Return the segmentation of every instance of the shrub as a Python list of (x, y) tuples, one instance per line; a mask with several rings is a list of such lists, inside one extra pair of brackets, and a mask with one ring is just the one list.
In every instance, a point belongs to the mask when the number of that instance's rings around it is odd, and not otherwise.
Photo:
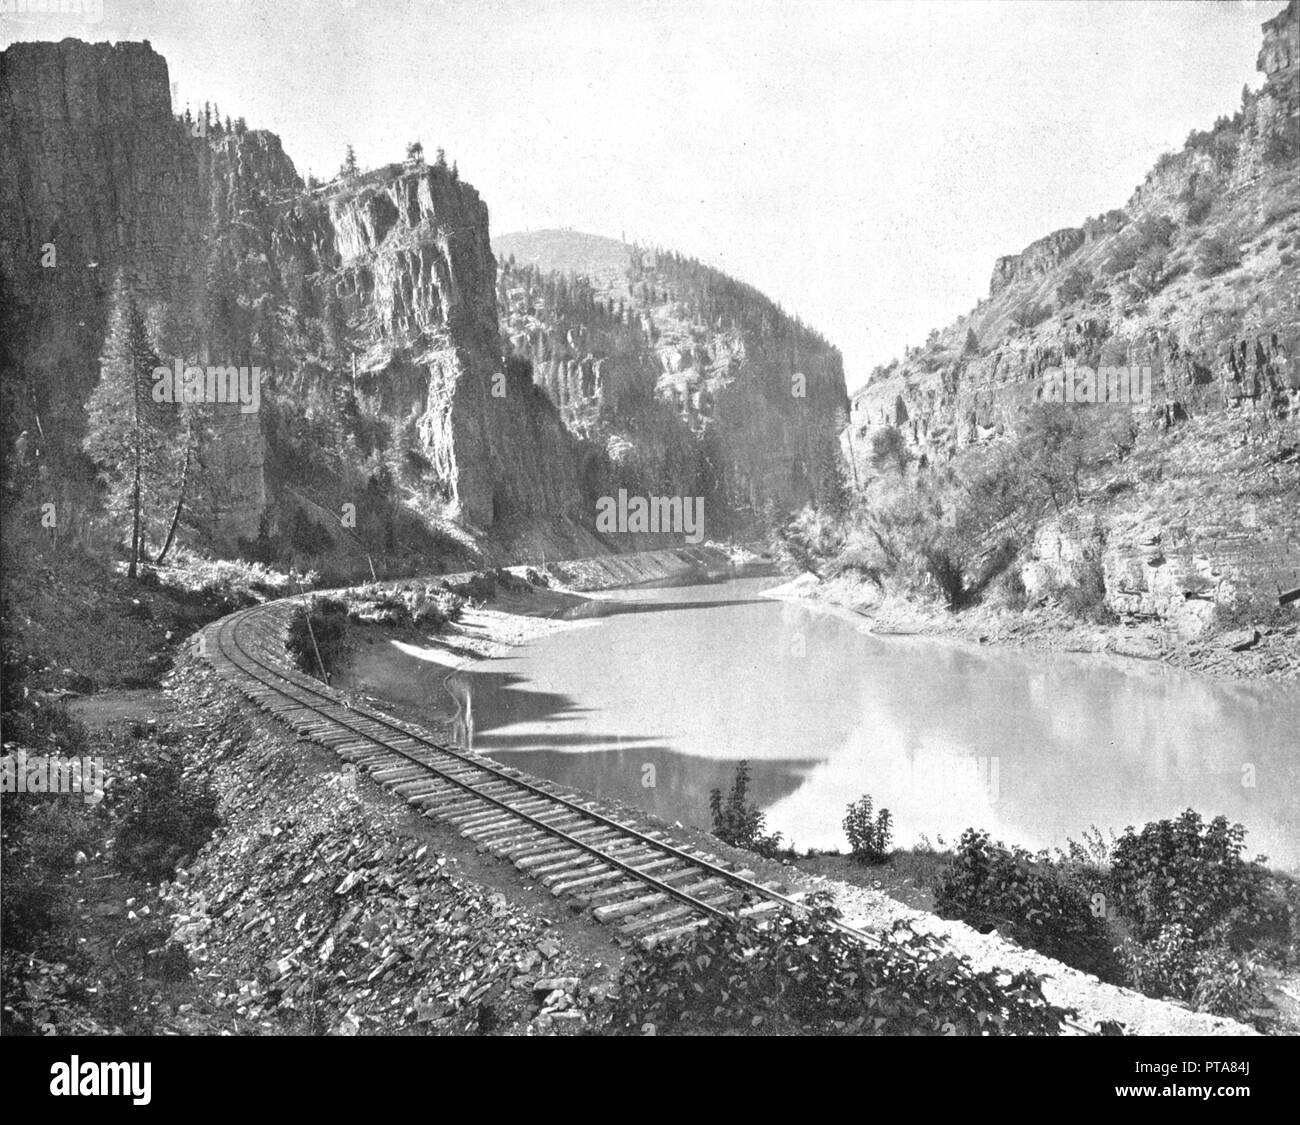
[[(1281, 221), (1300, 211), (1300, 190), (1293, 185), (1287, 185), (1286, 187), (1269, 193), (1262, 206), (1262, 225), (1266, 227)], [(1278, 244), (1280, 249), (1285, 249), (1287, 244), (1286, 239), (1280, 239)]]
[(1214, 205), (1215, 198), (1213, 188), (1209, 182), (1193, 179), (1179, 196), (1179, 200), (1184, 206), (1185, 221), (1190, 226), (1199, 225), (1207, 218)]
[(76, 904), (58, 879), (74, 868), (76, 853), (94, 851), (95, 830), (94, 813), (79, 801), (73, 802), (59, 796), (40, 798), (29, 794), (21, 796), (6, 792), (0, 799), (4, 827), (3, 852), (4, 908), (0, 915), (0, 939), (7, 951), (38, 949), (46, 936), (75, 925)]
[(449, 624), (459, 620), (466, 602), (465, 598), (449, 590), (440, 590), (431, 595), (420, 595), (416, 598), (412, 613), (413, 622), (416, 628), (431, 632), (439, 632)]
[(971, 828), (963, 833), (951, 863), (940, 872), (935, 891), (935, 911), (942, 917), (960, 919), (985, 932), (995, 928), (1016, 942), (1082, 970), (1112, 981), (1119, 979), (1120, 969), (1105, 921), (1092, 908), (1090, 888), (1058, 869), (1043, 855), (1035, 857), (1022, 848), (1010, 848), (989, 841), (988, 833)]
[(1219, 815), (1206, 824), (1195, 810), (1187, 809), (1178, 819), (1150, 822), (1138, 833), (1130, 826), (1114, 845), (1109, 884), (1112, 905), (1130, 921), (1134, 938), (1140, 941), (1154, 940), (1170, 925), (1182, 926), (1196, 942), (1210, 938), (1238, 948), (1285, 924), (1282, 912), (1268, 893), (1268, 872), (1258, 863), (1242, 859), (1245, 829)]
[(1114, 623), (1116, 616), (1107, 604), (1104, 569), (1099, 557), (1090, 555), (1075, 565), (1072, 570), (1072, 581), (1059, 591), (1062, 604), (1069, 613), (1078, 618), (1100, 624)]
[(314, 598), (308, 608), (302, 605), (295, 606), (290, 618), (286, 648), (300, 669), (326, 680), (344, 651), (347, 628), (347, 617), (343, 604), (335, 599)]
[(1239, 957), (1220, 946), (1207, 946), (1197, 940), (1187, 927), (1175, 923), (1164, 926), (1149, 942), (1131, 944), (1124, 953), (1126, 975), (1131, 986), (1148, 995), (1173, 998), (1209, 1013), (1240, 1018), (1264, 1002), (1264, 994), (1257, 968), (1250, 959)]
[(1083, 299), (1089, 293), (1093, 280), (1093, 275), (1087, 268), (1076, 266), (1068, 271), (1057, 288), (1056, 295), (1058, 305), (1064, 306)]
[(1116, 246), (1100, 269), (1103, 275), (1112, 275), (1132, 270), (1143, 256), (1155, 250), (1167, 249), (1171, 243), (1177, 225), (1167, 215), (1146, 217), (1130, 227), (1118, 241)]
[(1217, 275), (1240, 264), (1241, 254), (1236, 242), (1219, 233), (1204, 239), (1197, 252), (1198, 269), (1202, 276), (1208, 277)]
[(710, 804), (714, 835), (730, 845), (754, 851), (769, 858), (779, 852), (781, 834), (764, 835), (765, 816), (757, 807), (746, 802), (750, 773), (748, 762), (743, 760), (738, 765), (732, 787), (724, 803), (721, 790), (716, 788), (711, 791)]
[(1015, 310), (1011, 315), (1011, 319), (1016, 326), (1022, 329), (1031, 329), (1044, 321), (1051, 315), (1052, 311), (1050, 304), (1030, 302)]
[(1266, 590), (1258, 589), (1242, 589), (1234, 592), (1229, 599), (1217, 602), (1214, 608), (1213, 621), (1215, 628), (1223, 631), (1263, 625), (1273, 626), (1283, 624), (1292, 611), (1280, 604), (1276, 595)]
[(1043, 996), (1040, 977), (1028, 972), (1009, 976), (977, 971), (933, 936), (914, 933), (901, 924), (884, 937), (879, 947), (870, 946), (834, 927), (836, 912), (814, 895), (807, 915), (778, 914), (771, 922), (723, 919), (650, 949), (634, 946), (624, 963), (611, 1013), (614, 1029), (635, 1033), (649, 1024), (662, 1033), (734, 1031), (753, 1034), (906, 1035), (1056, 1035), (1076, 1012), (1051, 1005)]
[(127, 875), (153, 882), (169, 877), (184, 858), (196, 854), (219, 824), (216, 795), (209, 782), (186, 779), (178, 763), (162, 755), (146, 759), (137, 766), (138, 773), (118, 830), (114, 854), (116, 866)]
[(1271, 166), (1282, 168), (1291, 168), (1300, 156), (1300, 127), (1288, 121), (1283, 127), (1278, 128), (1271, 132), (1264, 146), (1263, 159)]
[(1133, 233), (1139, 255), (1155, 248), (1166, 248), (1171, 244), (1173, 236), (1177, 228), (1175, 222), (1166, 215), (1144, 217), (1134, 226)]
[[(466, 580), (456, 583), (444, 583), (447, 589), (465, 598), (480, 602), (492, 599), (496, 595), (497, 585), (497, 579), (493, 572), (475, 572)], [(562, 575), (559, 580), (566, 581)], [(558, 573), (558, 568), (552, 568)]]
[(848, 804), (843, 826), (850, 845), (853, 858), (861, 864), (882, 864), (889, 856), (891, 841), (891, 815), (888, 809), (883, 808), (873, 816), (873, 802), (870, 795), (864, 795), (858, 801)]
[(890, 425), (879, 430), (873, 435), (871, 443), (871, 462), (875, 468), (882, 471), (890, 469), (900, 472), (905, 470), (910, 459), (902, 432), (896, 426)]
[(1132, 269), (1131, 279), (1134, 285), (1144, 294), (1156, 293), (1166, 281), (1167, 251), (1162, 247), (1152, 247), (1139, 258)]

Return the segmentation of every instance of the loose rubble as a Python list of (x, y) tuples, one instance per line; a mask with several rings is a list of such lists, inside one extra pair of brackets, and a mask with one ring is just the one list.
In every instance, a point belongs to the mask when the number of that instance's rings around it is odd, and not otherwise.
[(421, 819), (317, 746), (289, 740), (225, 699), (211, 674), (192, 668), (176, 676), (176, 689), (210, 719), (210, 741), (225, 823), (203, 853), (162, 890), (176, 940), (185, 946), (197, 974), (209, 980), (216, 1003), (234, 1012), (236, 1032), (393, 1033), (534, 1033), (579, 1031), (609, 992), (615, 948), (604, 963), (574, 952), (548, 932), (550, 917), (514, 905), (503, 895), (458, 874), (458, 862), (421, 837)]

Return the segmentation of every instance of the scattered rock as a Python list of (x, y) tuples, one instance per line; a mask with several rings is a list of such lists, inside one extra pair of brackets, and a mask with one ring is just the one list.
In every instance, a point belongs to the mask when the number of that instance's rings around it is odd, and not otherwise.
[(1221, 645), (1229, 650), (1238, 652), (1247, 650), (1255, 646), (1261, 637), (1256, 629), (1240, 629), (1223, 634), (1220, 640)]

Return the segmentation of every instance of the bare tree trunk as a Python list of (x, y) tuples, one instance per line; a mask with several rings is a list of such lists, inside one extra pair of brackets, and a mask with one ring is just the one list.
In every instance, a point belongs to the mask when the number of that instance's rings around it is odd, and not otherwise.
[(160, 551), (155, 560), (155, 565), (161, 565), (171, 546), (179, 525), (186, 497), (188, 479), (193, 449), (189, 434), (187, 432), (186, 445), (186, 452), (179, 489), (177, 501), (167, 535)]
[(135, 458), (132, 505), (133, 509), (132, 544), (128, 575), (129, 579), (136, 579), (138, 572), (138, 564), (140, 552), (141, 520), (141, 478), (140, 455), (137, 447)]

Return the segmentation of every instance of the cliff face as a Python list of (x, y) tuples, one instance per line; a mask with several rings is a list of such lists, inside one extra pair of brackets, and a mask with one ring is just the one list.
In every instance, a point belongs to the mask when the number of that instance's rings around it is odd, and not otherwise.
[[(268, 374), (267, 397), (291, 416), (309, 394), (327, 405), (341, 401), (356, 433), (409, 431), (413, 453), (433, 467), (421, 482), (449, 511), (481, 529), (515, 517), (567, 515), (577, 504), (575, 455), (554, 408), (527, 383), (505, 379), (495, 307), (495, 262), (490, 248), (487, 209), (475, 191), (444, 167), (393, 167), (308, 192), (273, 134), (217, 125), (201, 131), (172, 115), (166, 62), (145, 43), (95, 44), (16, 43), (0, 55), (0, 270), (7, 309), (6, 448), (22, 429), (40, 437), (35, 457), (69, 468), (84, 430), (83, 405), (95, 383), (112, 278), (121, 276), (177, 353), (191, 362), (258, 365)], [(207, 531), (223, 547), (256, 533), (274, 496), (313, 479), (286, 479), (287, 456), (269, 459), (268, 449), (290, 426), (236, 410), (218, 412), (209, 460), (220, 465), (220, 485), (210, 488)], [(360, 469), (367, 450), (359, 450), (350, 469)], [(57, 264), (41, 264), (51, 243)]]
[[(1184, 150), (1163, 157), (1123, 208), (1089, 220), (1082, 228), (1058, 231), (995, 264), (988, 298), (903, 358), (875, 371), (854, 399), (843, 448), (862, 477), (871, 477), (870, 448), (883, 428), (897, 427), (911, 453), (927, 466), (948, 464), (971, 448), (1015, 438), (1030, 406), (1044, 398), (1044, 371), (1069, 365), (1150, 367), (1151, 401), (1131, 407), (1140, 429), (1169, 438), (1159, 475), (1207, 479), (1241, 448), (1288, 448), (1300, 420), (1300, 222), (1300, 5), (1293, 1), (1265, 24), (1258, 64), (1267, 79), (1259, 92), (1245, 92), (1240, 112), (1190, 136)], [(1027, 589), (1060, 579), (1074, 557), (1101, 552), (1107, 575), (1107, 601), (1115, 611), (1160, 619), (1190, 632), (1201, 625), (1214, 602), (1243, 587), (1267, 588), (1300, 580), (1300, 513), (1292, 494), (1289, 504), (1210, 498), (1211, 486), (1180, 501), (1141, 481), (1117, 495), (1108, 513), (1046, 527), (1025, 563)], [(1272, 475), (1295, 478), (1285, 456)]]
[(1086, 240), (1084, 231), (1067, 227), (1033, 243), (1020, 254), (1000, 257), (996, 262), (990, 286), (990, 297), (994, 297), (1013, 283), (1040, 278), (1054, 271), (1066, 259), (1075, 253)]
[[(1297, 319), (1293, 299), (1300, 273), (1291, 239), (1297, 229), (1295, 163), (1300, 157), (1300, 54), (1296, 47), (1300, 10), (1293, 1), (1265, 25), (1259, 65), (1268, 78), (1259, 93), (1246, 95), (1236, 119), (1222, 119), (1211, 133), (1193, 134), (1183, 152), (1164, 156), (1124, 208), (1090, 219), (1083, 228), (1060, 230), (995, 263), (989, 297), (905, 358), (873, 372), (867, 386), (854, 395), (852, 420), (860, 426), (902, 425), (907, 439), (933, 459), (943, 460), (962, 445), (1014, 428), (1017, 415), (1040, 395), (1042, 370), (1065, 363), (1151, 364), (1156, 381), (1156, 409), (1163, 415), (1240, 405), (1295, 410)], [(1229, 242), (1241, 261), (1209, 273), (1198, 264), (1206, 243), (1217, 237)], [(1163, 249), (1163, 267), (1156, 276), (1133, 277), (1136, 252)], [(1145, 234), (1142, 221), (1168, 220), (1174, 233), (1161, 241)]]
[(836, 457), (835, 435), (848, 413), (842, 362), (836, 350), (754, 290), (692, 260), (572, 231), (545, 231), (499, 237), (493, 242), (503, 261), (498, 296), (508, 349), (530, 361), (535, 381), (558, 407), (568, 428), (585, 443), (584, 482), (588, 492), (620, 487), (705, 496), (711, 505), (737, 516), (737, 525), (766, 509), (791, 511), (816, 498)]
[(357, 194), (329, 199), (326, 245), (337, 248), (338, 290), (349, 318), (369, 325), (361, 385), (379, 396), (389, 419), (410, 420), (463, 518), (480, 527), (530, 514), (572, 514), (577, 505), (575, 458), (554, 408), (530, 386), (506, 375), (499, 339), (496, 303), (496, 264), (489, 245), (487, 209), (475, 190), (437, 166), (399, 174)]

